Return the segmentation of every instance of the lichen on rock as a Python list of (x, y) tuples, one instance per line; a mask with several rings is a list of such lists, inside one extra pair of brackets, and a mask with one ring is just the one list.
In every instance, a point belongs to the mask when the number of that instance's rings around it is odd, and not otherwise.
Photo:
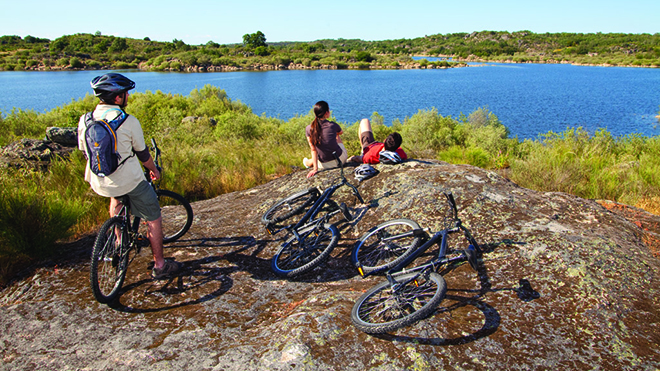
[[(660, 217), (636, 210), (642, 224), (596, 202), (562, 193), (538, 192), (522, 188), (493, 172), (466, 165), (452, 165), (437, 161), (411, 160), (399, 165), (376, 165), (381, 174), (358, 184), (366, 204), (360, 204), (345, 186), (334, 197), (348, 205), (357, 218), (350, 223), (335, 220), (342, 236), (330, 260), (298, 279), (282, 280), (270, 272), (270, 260), (284, 237), (268, 235), (260, 222), (261, 215), (277, 200), (311, 186), (326, 187), (338, 179), (339, 170), (327, 170), (307, 180), (305, 171), (298, 171), (252, 189), (193, 203), (195, 222), (186, 237), (166, 247), (166, 254), (184, 262), (183, 272), (172, 281), (152, 281), (146, 268), (151, 257), (144, 252), (131, 264), (120, 300), (110, 306), (95, 303), (88, 286), (90, 237), (71, 246), (71, 257), (55, 266), (45, 266), (0, 292), (0, 357), (9, 369), (199, 369), (250, 370), (267, 369), (308, 370), (345, 369), (570, 369), (654, 370), (660, 368), (660, 265), (647, 236), (659, 232)], [(449, 287), (446, 298), (431, 317), (391, 334), (370, 337), (351, 326), (350, 311), (357, 297), (384, 278), (377, 276), (361, 279), (350, 262), (350, 250), (356, 239), (371, 227), (393, 218), (410, 218), (431, 231), (442, 228), (447, 211), (443, 195), (451, 190), (458, 204), (459, 215), (484, 250), (476, 273), (466, 263), (442, 271)]]

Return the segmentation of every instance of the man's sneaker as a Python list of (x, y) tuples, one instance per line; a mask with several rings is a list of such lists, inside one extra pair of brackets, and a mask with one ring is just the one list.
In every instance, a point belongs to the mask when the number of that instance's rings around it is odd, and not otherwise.
[(165, 260), (163, 267), (159, 269), (155, 268), (152, 269), (152, 277), (157, 280), (159, 280), (167, 278), (174, 273), (180, 270), (182, 264), (173, 260)]

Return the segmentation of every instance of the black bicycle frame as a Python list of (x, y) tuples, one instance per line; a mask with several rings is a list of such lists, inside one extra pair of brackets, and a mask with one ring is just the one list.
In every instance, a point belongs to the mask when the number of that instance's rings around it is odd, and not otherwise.
[[(462, 260), (463, 256), (459, 256), (451, 258), (446, 258), (446, 255), (448, 243), (448, 236), (453, 233), (460, 232), (463, 228), (458, 221), (454, 227), (437, 232), (429, 239), (425, 231), (422, 229), (415, 230), (409, 233), (410, 234), (417, 235), (422, 234), (427, 240), (419, 247), (406, 259), (388, 271), (388, 275), (401, 271), (408, 265), (425, 252), (432, 246), (438, 242), (440, 246), (437, 259), (430, 263), (417, 267), (404, 270), (407, 272), (409, 272), (424, 268), (429, 264), (436, 266), (437, 265), (443, 265), (458, 260)], [(405, 235), (400, 235), (396, 237), (404, 236)]]
[[(119, 212), (115, 215), (122, 217), (124, 220), (125, 226), (127, 229), (129, 239), (126, 250), (122, 254), (126, 253), (127, 255), (134, 248), (136, 252), (133, 259), (141, 252), (141, 247), (138, 241), (139, 237), (138, 231), (141, 220), (141, 218), (135, 215), (131, 224), (130, 214), (130, 204), (129, 197), (125, 195), (119, 198), (119, 200), (122, 205)], [(129, 264), (133, 261), (131, 260)]]
[[(396, 285), (392, 277), (394, 275), (413, 272), (427, 269), (465, 259), (463, 256), (457, 256), (450, 258), (446, 257), (448, 242), (448, 235), (462, 231), (467, 238), (468, 232), (457, 215), (458, 214), (455, 201), (451, 193), (446, 193), (445, 195), (452, 209), (454, 225), (450, 227), (437, 232), (430, 238), (424, 229), (417, 229), (406, 233), (391, 237), (393, 239), (414, 236), (420, 236), (425, 242), (413, 252), (410, 256), (387, 272), (386, 276), (391, 285)], [(440, 247), (437, 258), (428, 263), (409, 269), (404, 269), (406, 267), (425, 252), (432, 246), (439, 243)], [(468, 238), (470, 244), (472, 244), (472, 239)]]
[[(343, 166), (342, 162), (336, 154), (336, 152), (333, 152), (334, 157), (338, 162), (340, 169), (341, 183), (333, 185), (326, 189), (305, 214), (296, 224), (288, 226), (277, 231), (269, 230), (270, 226), (266, 227), (270, 234), (274, 234), (284, 229), (288, 229), (295, 235), (298, 240), (300, 237), (297, 230), (304, 226), (309, 220), (314, 218), (320, 211), (337, 189), (345, 185), (349, 186), (352, 189), (353, 193), (362, 204), (364, 201), (356, 187), (347, 181), (344, 175)], [(328, 218), (338, 212), (340, 211), (336, 210), (323, 217)]]

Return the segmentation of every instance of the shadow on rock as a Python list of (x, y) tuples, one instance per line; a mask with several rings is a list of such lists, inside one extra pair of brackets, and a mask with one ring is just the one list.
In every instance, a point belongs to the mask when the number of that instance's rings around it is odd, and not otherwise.
[[(472, 296), (463, 296), (455, 294), (446, 295), (440, 306), (428, 317), (410, 326), (397, 330), (397, 334), (372, 335), (377, 338), (390, 341), (407, 342), (418, 344), (441, 346), (466, 344), (491, 335), (500, 327), (501, 317), (496, 308), (483, 300), (487, 293), (507, 291), (515, 292), (520, 300), (527, 302), (540, 298), (540, 294), (533, 289), (528, 279), (520, 279), (518, 288), (493, 288), (484, 261), (484, 255), (495, 251), (497, 247), (503, 244), (525, 244), (508, 240), (500, 242), (488, 243), (480, 246), (481, 251), (480, 257), (477, 262), (477, 272), (479, 287), (475, 289), (455, 288), (449, 288), (448, 292), (458, 293), (463, 292)], [(456, 264), (447, 265), (438, 271), (444, 277), (459, 267), (465, 265), (462, 261)], [(465, 287), (466, 282), (458, 281), (452, 277), (448, 286), (455, 285)], [(477, 324), (474, 319), (479, 317), (484, 318)]]
[[(445, 301), (455, 302), (447, 307), (440, 307), (429, 317), (408, 328), (399, 331), (398, 335), (387, 334), (373, 336), (381, 339), (396, 342), (407, 342), (416, 344), (440, 346), (467, 344), (486, 337), (494, 333), (500, 326), (501, 318), (498, 312), (494, 307), (480, 300), (454, 295), (447, 295)], [(460, 310), (469, 311), (470, 319), (480, 314), (484, 317), (479, 329), (471, 330), (474, 326), (474, 321), (467, 320), (460, 318), (454, 318), (453, 312)]]
[(215, 267), (208, 268), (203, 265), (222, 259), (205, 258), (198, 261), (191, 261), (183, 262), (184, 266), (180, 274), (166, 281), (158, 281), (151, 279), (143, 279), (123, 287), (118, 299), (108, 305), (112, 308), (122, 312), (143, 313), (158, 312), (198, 304), (215, 299), (229, 290), (233, 285), (233, 281), (229, 275), (237, 271), (236, 267), (219, 268)]
[[(242, 271), (249, 272), (253, 278), (268, 280), (274, 279), (269, 269), (269, 260), (256, 257), (266, 245), (266, 241), (258, 240), (251, 236), (241, 236), (239, 237), (228, 237), (193, 239), (181, 242), (189, 243), (191, 247), (217, 249), (224, 254), (193, 260), (182, 260), (182, 270), (174, 277), (168, 280), (153, 280), (148, 273), (153, 266), (153, 262), (148, 264), (146, 273), (141, 274), (148, 277), (124, 286), (118, 299), (110, 305), (114, 309), (127, 312), (140, 313), (155, 312), (193, 305), (215, 299), (229, 290), (233, 285), (232, 274)], [(232, 266), (220, 266), (229, 262)]]

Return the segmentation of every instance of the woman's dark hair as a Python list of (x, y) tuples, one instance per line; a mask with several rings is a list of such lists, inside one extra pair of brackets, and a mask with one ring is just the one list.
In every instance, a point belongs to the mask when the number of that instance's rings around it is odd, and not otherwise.
[(325, 114), (329, 111), (329, 106), (327, 102), (323, 101), (320, 101), (315, 104), (314, 109), (315, 118), (312, 123), (310, 131), (310, 138), (311, 142), (314, 146), (318, 146), (321, 141), (321, 123), (324, 118)]
[(384, 143), (384, 149), (388, 151), (395, 151), (401, 146), (402, 142), (402, 138), (400, 134), (396, 132), (392, 132), (386, 139)]

